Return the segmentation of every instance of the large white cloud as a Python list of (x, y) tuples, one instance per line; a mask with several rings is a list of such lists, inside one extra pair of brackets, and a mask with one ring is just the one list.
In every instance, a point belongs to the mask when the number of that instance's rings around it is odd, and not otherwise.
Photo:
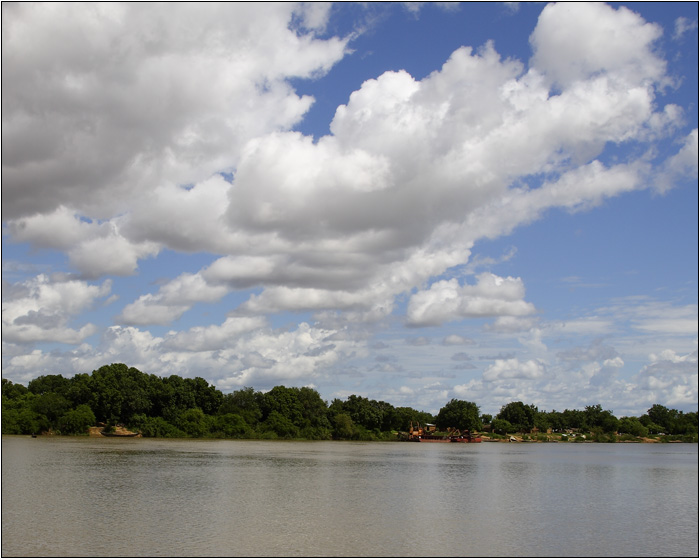
[(665, 70), (664, 62), (652, 54), (650, 47), (662, 34), (661, 26), (645, 22), (641, 16), (624, 7), (616, 9), (602, 3), (551, 3), (544, 8), (539, 18), (537, 26), (530, 39), (534, 49), (533, 65), (545, 73), (562, 86), (566, 86), (576, 81), (585, 80), (598, 73), (604, 72), (626, 80), (630, 83), (641, 83), (661, 78)]
[(110, 293), (112, 281), (106, 280), (100, 285), (91, 285), (83, 281), (59, 278), (54, 280), (44, 274), (17, 284), (7, 284), (3, 286), (2, 317), (2, 331), (3, 341), (16, 343), (57, 342), (72, 344), (77, 344), (98, 330), (94, 324), (87, 323), (76, 329), (69, 326), (70, 322), (83, 311), (93, 306), (97, 299), (105, 297)]
[(101, 217), (111, 217), (113, 211), (130, 211), (132, 196), (165, 183), (188, 184), (235, 166), (242, 146), (249, 138), (295, 124), (309, 107), (313, 99), (296, 95), (284, 79), (291, 77), (309, 77), (325, 72), (344, 55), (345, 39), (316, 40), (313, 29), (291, 28), (293, 18), (318, 29), (325, 25), (328, 7), (287, 4), (159, 4), (28, 4), (3, 4), (2, 60), (3, 82), (3, 219), (48, 212), (61, 204)]
[[(467, 263), (477, 240), (505, 235), (556, 207), (574, 211), (588, 209), (611, 197), (640, 188), (669, 189), (678, 178), (697, 176), (697, 130), (687, 134), (665, 162), (654, 161), (657, 140), (665, 140), (683, 124), (683, 108), (664, 102), (658, 91), (667, 85), (666, 64), (655, 45), (661, 30), (627, 9), (575, 3), (546, 5), (531, 38), (532, 60), (502, 59), (495, 44), (456, 49), (440, 69), (420, 80), (405, 71), (389, 71), (364, 82), (336, 111), (327, 136), (315, 139), (293, 130), (313, 101), (294, 92), (289, 78), (318, 78), (347, 53), (348, 40), (318, 38), (328, 19), (328, 7), (318, 4), (125, 5), (3, 4), (3, 216), (10, 239), (64, 252), (83, 278), (136, 274), (140, 259), (155, 257), (164, 250), (212, 254), (209, 266), (168, 280), (152, 293), (135, 295), (118, 314), (119, 326), (108, 329), (99, 348), (78, 347), (65, 354), (68, 367), (119, 358), (151, 372), (207, 370), (229, 388), (250, 380), (312, 378), (321, 370), (364, 350), (362, 339), (340, 327), (383, 319), (398, 308), (397, 299), (411, 293), (405, 323), (418, 327), (473, 317), (495, 317), (489, 334), (516, 333), (542, 358), (501, 357), (482, 379), (457, 390), (526, 398), (534, 381), (553, 395), (576, 375), (576, 387), (589, 387), (594, 375), (614, 377), (617, 356), (581, 358), (582, 364), (548, 354), (542, 336), (610, 333), (615, 327), (611, 316), (580, 316), (559, 324), (535, 325), (533, 305), (524, 300), (526, 280), (485, 275), (447, 280), (441, 274)], [(14, 296), (8, 299), (6, 342), (57, 341), (79, 343), (95, 329), (70, 322), (75, 310), (56, 310), (44, 296)], [(137, 326), (170, 323), (199, 303), (219, 303), (231, 290), (259, 288), (221, 324), (155, 336)], [(687, 333), (692, 329), (687, 308), (679, 316), (627, 314), (639, 332)], [(312, 311), (319, 323), (289, 331), (271, 330), (262, 316), (286, 311)], [(14, 371), (48, 362), (45, 352), (11, 347)], [(92, 302), (109, 290), (76, 282)], [(441, 335), (446, 344), (470, 344), (469, 334)], [(429, 393), (444, 397), (450, 388), (441, 380), (429, 385)], [(635, 156), (603, 150), (633, 144)]]
[(445, 280), (433, 283), (429, 289), (414, 294), (409, 301), (407, 312), (408, 324), (414, 326), (436, 325), (448, 321), (470, 318), (501, 316), (521, 316), (531, 314), (536, 310), (533, 305), (524, 301), (524, 287), (520, 278), (502, 278), (488, 273), (480, 275), (476, 285), (460, 285), (457, 279)]

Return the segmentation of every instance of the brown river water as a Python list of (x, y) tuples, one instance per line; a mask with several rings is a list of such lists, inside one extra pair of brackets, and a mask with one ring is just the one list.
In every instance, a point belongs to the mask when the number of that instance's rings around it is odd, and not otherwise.
[(499, 557), (698, 556), (698, 444), (538, 444), (516, 443), (446, 444), (135, 439), (2, 436), (2, 556), (103, 557), (330, 556), (355, 557)]

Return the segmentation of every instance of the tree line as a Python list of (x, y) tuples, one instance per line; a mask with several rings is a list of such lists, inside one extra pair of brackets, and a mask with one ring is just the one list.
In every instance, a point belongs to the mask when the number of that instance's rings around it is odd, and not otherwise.
[(396, 431), (408, 431), (410, 425), (432, 423), (441, 431), (452, 427), (464, 430), (480, 431), (487, 427), (498, 434), (552, 430), (562, 432), (569, 430), (601, 434), (620, 433), (635, 437), (663, 433), (698, 442), (698, 412), (685, 413), (656, 404), (642, 416), (617, 418), (599, 405), (587, 406), (584, 410), (540, 411), (536, 406), (515, 402), (504, 405), (496, 416), (481, 414), (475, 402), (452, 399), (435, 415), (408, 407), (396, 407), (386, 402), (353, 395), (344, 400), (335, 399), (328, 405), (315, 389), (277, 386), (265, 393), (248, 387), (225, 394), (202, 378), (164, 377), (145, 373), (124, 364), (104, 365), (90, 374), (77, 374), (72, 379), (58, 375), (45, 375), (32, 380), (25, 386), (2, 378), (2, 434), (29, 434), (51, 432), (62, 434), (83, 434), (92, 426), (103, 424), (107, 426), (122, 425), (147, 437), (195, 437), (264, 439), (351, 440), (394, 440)]

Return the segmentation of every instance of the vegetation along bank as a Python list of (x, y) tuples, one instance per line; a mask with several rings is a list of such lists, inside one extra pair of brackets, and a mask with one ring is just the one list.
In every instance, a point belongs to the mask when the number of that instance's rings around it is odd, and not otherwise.
[(78, 374), (71, 378), (55, 375), (39, 376), (26, 386), (2, 378), (2, 434), (88, 434), (90, 428), (103, 423), (109, 431), (118, 426), (146, 437), (183, 437), (206, 438), (340, 440), (398, 440), (397, 433), (409, 431), (411, 424), (435, 424), (440, 432), (453, 428), (484, 433), (484, 440), (510, 439), (513, 434), (518, 441), (589, 441), (608, 442), (627, 441), (698, 442), (698, 412), (685, 413), (656, 404), (640, 417), (616, 417), (599, 405), (586, 406), (584, 410), (544, 411), (519, 401), (505, 404), (497, 415), (481, 414), (476, 403), (453, 399), (435, 414), (352, 395), (345, 400), (335, 399), (328, 405), (315, 389), (278, 386), (265, 393), (247, 387), (225, 395), (202, 378), (162, 377), (147, 374), (123, 364), (110, 364), (87, 374)]

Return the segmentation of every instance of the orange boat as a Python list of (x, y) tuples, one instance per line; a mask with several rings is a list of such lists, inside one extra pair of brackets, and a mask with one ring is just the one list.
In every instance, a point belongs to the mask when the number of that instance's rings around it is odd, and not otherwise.
[(472, 435), (469, 430), (462, 432), (457, 429), (448, 429), (448, 435), (443, 435), (437, 434), (437, 427), (433, 424), (426, 424), (423, 428), (419, 423), (415, 428), (411, 422), (409, 433), (405, 439), (411, 442), (443, 442), (466, 443), (479, 443), (483, 440), (477, 435)]

